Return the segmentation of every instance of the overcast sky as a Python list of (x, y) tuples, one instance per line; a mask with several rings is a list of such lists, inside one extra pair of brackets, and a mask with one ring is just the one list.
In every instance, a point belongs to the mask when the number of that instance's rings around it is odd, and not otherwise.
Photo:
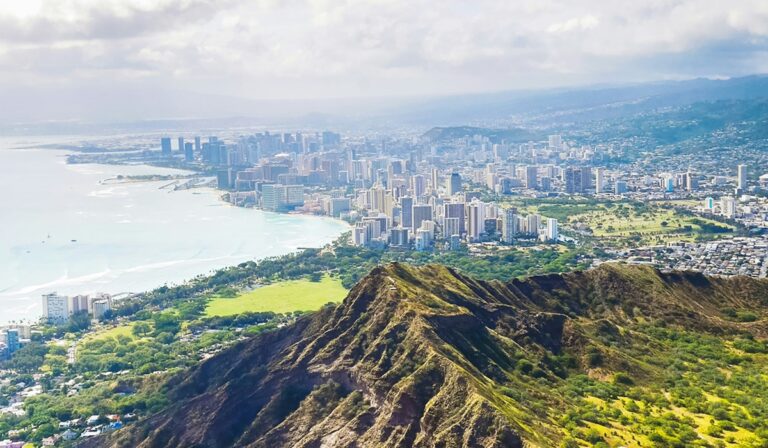
[(768, 0), (367, 0), (0, 0), (0, 82), (5, 87), (62, 88), (104, 85), (154, 89), (171, 88), (255, 98), (313, 98), (436, 94), (702, 77), (723, 77), (768, 72)]

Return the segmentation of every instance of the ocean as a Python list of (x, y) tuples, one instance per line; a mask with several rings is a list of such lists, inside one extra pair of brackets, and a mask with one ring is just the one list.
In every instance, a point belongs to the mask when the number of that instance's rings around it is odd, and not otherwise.
[(289, 253), (303, 247), (320, 247), (332, 241), (349, 228), (345, 223), (327, 218), (279, 214), (235, 207), (219, 199), (220, 192), (209, 188), (175, 191), (160, 189), (167, 181), (122, 183), (107, 180), (120, 175), (171, 174), (181, 171), (140, 165), (70, 165), (66, 163), (66, 152), (48, 149), (16, 149), (36, 142), (1, 139), (0, 144), (0, 322), (38, 319), (42, 311), (41, 295), (53, 291), (63, 294), (142, 292), (165, 284), (171, 285), (217, 269), (250, 260)]

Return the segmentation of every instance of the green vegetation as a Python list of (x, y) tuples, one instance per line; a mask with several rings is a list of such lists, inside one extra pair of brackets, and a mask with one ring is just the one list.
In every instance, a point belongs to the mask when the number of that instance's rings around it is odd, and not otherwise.
[(545, 216), (556, 218), (568, 228), (577, 231), (580, 239), (593, 239), (598, 243), (620, 248), (665, 243), (671, 241), (688, 241), (714, 239), (722, 235), (733, 234), (736, 230), (735, 226), (696, 216), (674, 203), (664, 202), (648, 203), (621, 201), (601, 201), (593, 199), (567, 201), (559, 200), (523, 201), (522, 206)]
[[(248, 399), (225, 391), (243, 389), (276, 397), (264, 407), (266, 424), (253, 431), (251, 418), (234, 419), (223, 438), (247, 432), (257, 438), (278, 426), (298, 428), (281, 441), (311, 440), (308, 431), (321, 434), (347, 424), (365, 412), (370, 423), (361, 429), (360, 440), (390, 428), (393, 415), (405, 426), (429, 416), (431, 432), (424, 437), (446, 446), (458, 445), (465, 430), (490, 443), (504, 437), (498, 432), (511, 429), (530, 446), (666, 448), (701, 447), (768, 447), (768, 395), (764, 372), (768, 370), (768, 343), (761, 336), (768, 312), (764, 306), (768, 283), (754, 279), (705, 278), (695, 273), (661, 273), (650, 268), (607, 263), (594, 270), (519, 280), (505, 284), (468, 279), (440, 266), (413, 267), (401, 263), (376, 268), (343, 304), (341, 312), (319, 311), (308, 324), (286, 329), (274, 340), (253, 339), (186, 376), (180, 389), (168, 393), (183, 404), (160, 414), (152, 423), (163, 428), (159, 434), (140, 426), (124, 442), (129, 445), (180, 434), (192, 437), (218, 431), (219, 427), (202, 421), (203, 428), (190, 428), (174, 423), (208, 409), (236, 409)], [(306, 378), (326, 368), (330, 359), (334, 364), (334, 378), (344, 378), (353, 368), (371, 372), (350, 384), (324, 383), (329, 377), (307, 385)], [(464, 426), (454, 424), (458, 415), (486, 423)], [(298, 338), (314, 343), (297, 343), (301, 350), (285, 350), (282, 341), (294, 344)], [(235, 375), (227, 372), (235, 356), (240, 367)], [(276, 380), (291, 386), (276, 392), (272, 386)], [(504, 446), (517, 446), (510, 435)], [(371, 409), (363, 400), (380, 403)], [(198, 398), (203, 392), (213, 405)], [(409, 405), (410, 415), (398, 411)], [(439, 430), (449, 424), (453, 431)]]
[(316, 282), (307, 279), (284, 281), (269, 285), (262, 286), (233, 298), (216, 297), (209, 302), (205, 311), (205, 316), (227, 316), (240, 314), (246, 312), (262, 312), (289, 313), (297, 311), (314, 311), (326, 304), (331, 302), (335, 303), (341, 301), (347, 293), (340, 280), (326, 275)]
[[(93, 414), (103, 415), (130, 412), (143, 416), (162, 407), (165, 399), (156, 385), (180, 370), (191, 366), (247, 336), (269, 331), (292, 321), (303, 312), (317, 309), (330, 302), (337, 302), (345, 296), (348, 289), (377, 265), (391, 261), (405, 261), (416, 264), (442, 262), (474, 276), (486, 279), (519, 277), (534, 273), (558, 272), (582, 266), (582, 253), (571, 248), (555, 247), (543, 249), (526, 248), (492, 251), (477, 256), (464, 252), (433, 253), (393, 252), (336, 245), (327, 250), (305, 250), (295, 254), (247, 263), (221, 270), (209, 277), (199, 277), (183, 285), (160, 288), (124, 301), (96, 327), (88, 327), (91, 323), (77, 315), (64, 327), (51, 327), (44, 330), (45, 339), (60, 337), (54, 342), (37, 341), (26, 346), (2, 367), (13, 369), (14, 373), (5, 376), (13, 382), (34, 383), (29, 375), (40, 373), (43, 392), (35, 402), (34, 415), (29, 413), (24, 417), (0, 416), (0, 439), (5, 438), (9, 429), (19, 429), (21, 440), (38, 440), (50, 434), (50, 426), (65, 417), (85, 418)], [(11, 386), (0, 390), (0, 402), (20, 390)], [(74, 363), (70, 362), (69, 349), (74, 351)], [(71, 410), (68, 414), (61, 411), (62, 405)]]

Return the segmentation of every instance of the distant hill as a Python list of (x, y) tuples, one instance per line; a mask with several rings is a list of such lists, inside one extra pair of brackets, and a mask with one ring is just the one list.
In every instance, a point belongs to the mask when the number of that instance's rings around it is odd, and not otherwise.
[(765, 382), (768, 281), (743, 278), (711, 278), (695, 273), (662, 273), (650, 268), (613, 264), (582, 272), (534, 277), (505, 283), (478, 281), (443, 266), (412, 267), (394, 264), (377, 268), (355, 286), (341, 305), (327, 308), (288, 327), (247, 340), (177, 376), (166, 387), (172, 405), (167, 410), (113, 434), (83, 442), (80, 446), (149, 447), (404, 447), (761, 446), (768, 440), (768, 409)]
[(424, 128), (475, 125), (514, 118), (513, 122), (534, 128), (618, 118), (666, 107), (675, 107), (706, 101), (768, 98), (768, 76), (758, 75), (724, 80), (703, 79), (610, 86), (593, 86), (527, 91), (508, 91), (445, 96), (355, 98), (306, 100), (260, 100), (242, 97), (206, 94), (170, 89), (149, 89), (128, 85), (117, 89), (110, 83), (78, 88), (17, 88), (11, 85), (0, 87), (0, 99), (13, 106), (0, 111), (0, 131), (4, 134), (46, 134), (159, 131), (168, 129), (276, 128), (384, 129), (406, 125)]
[(533, 91), (516, 91), (461, 95), (415, 101), (402, 111), (402, 119), (413, 122), (446, 126), (461, 125), (487, 120), (497, 120), (512, 117), (534, 124), (578, 123), (596, 120), (614, 119), (657, 109), (719, 100), (768, 99), (768, 76), (752, 76), (722, 80), (699, 79), (626, 85), (581, 87)]
[(456, 126), (454, 127), (435, 127), (426, 132), (423, 137), (432, 141), (437, 142), (465, 137), (467, 136), (471, 137), (477, 135), (489, 138), (492, 142), (497, 143), (502, 141), (511, 142), (526, 142), (540, 138), (541, 136), (533, 132), (523, 129), (489, 129), (477, 127), (465, 126)]

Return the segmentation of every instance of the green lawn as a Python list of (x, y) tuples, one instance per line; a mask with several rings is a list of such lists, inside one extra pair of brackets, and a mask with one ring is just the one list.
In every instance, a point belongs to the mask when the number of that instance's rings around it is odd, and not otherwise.
[(125, 324), (117, 325), (117, 326), (92, 333), (85, 336), (80, 342), (97, 340), (123, 336), (135, 339), (135, 337), (132, 332), (133, 327), (134, 323), (127, 323)]
[(313, 311), (318, 309), (328, 302), (339, 302), (346, 296), (347, 291), (342, 285), (340, 279), (324, 276), (319, 283), (308, 280), (295, 280), (281, 282), (257, 288), (234, 298), (213, 298), (209, 303), (204, 314), (208, 316), (226, 316), (240, 314), (246, 312), (267, 312), (286, 313), (296, 311)]

